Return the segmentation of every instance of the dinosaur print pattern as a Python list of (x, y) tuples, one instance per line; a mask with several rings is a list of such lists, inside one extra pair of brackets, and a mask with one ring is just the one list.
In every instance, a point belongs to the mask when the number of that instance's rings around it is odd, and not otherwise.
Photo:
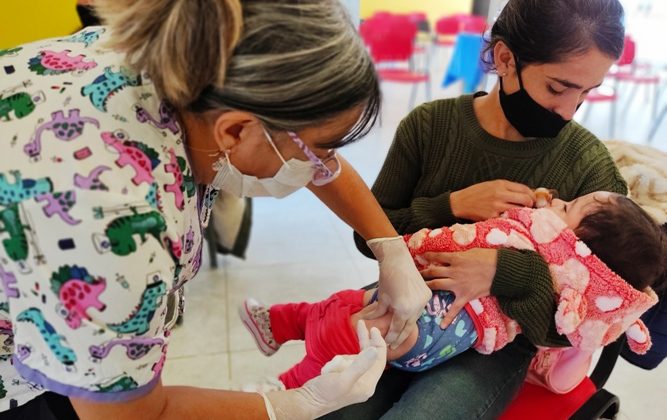
[(166, 285), (162, 280), (148, 285), (142, 295), (140, 302), (133, 313), (123, 322), (115, 324), (109, 324), (108, 328), (120, 334), (131, 334), (142, 335), (146, 333), (150, 326), (150, 322), (154, 315), (161, 301), (162, 296), (166, 293)]
[(18, 52), (22, 51), (22, 47), (18, 47), (16, 48), (0, 49), (0, 57), (7, 56), (16, 56)]
[(4, 173), (0, 173), (0, 205), (4, 206), (20, 202), (52, 191), (53, 187), (52, 181), (48, 178), (33, 179), (23, 178), (20, 171), (15, 170), (10, 172), (14, 178), (14, 182), (10, 183), (7, 177)]
[(100, 36), (106, 31), (105, 28), (98, 28), (91, 30), (88, 28), (86, 28), (80, 32), (69, 37), (57, 40), (60, 42), (79, 42), (83, 43), (87, 48), (94, 43), (99, 40)]
[(44, 101), (44, 95), (41, 91), (31, 95), (25, 92), (18, 92), (5, 97), (0, 93), (0, 119), (7, 121), (11, 120), (10, 116), (13, 112), (13, 116), (17, 119), (21, 119), (31, 114), (35, 109), (37, 104)]
[(83, 131), (84, 124), (89, 123), (96, 126), (99, 130), (99, 122), (93, 118), (80, 116), (80, 109), (70, 109), (66, 118), (62, 110), (52, 113), (50, 121), (43, 124), (38, 127), (31, 141), (25, 145), (24, 150), (27, 155), (31, 157), (35, 157), (39, 155), (41, 151), (41, 137), (44, 131), (48, 130), (52, 131), (57, 138), (64, 141), (70, 141), (75, 139), (81, 135)]
[(26, 231), (31, 228), (22, 221), (18, 204), (11, 204), (0, 211), (0, 221), (2, 225), (0, 228), (0, 233), (8, 234), (8, 238), (2, 239), (2, 245), (9, 259), (17, 262), (26, 260), (29, 252), (28, 237)]
[(88, 175), (84, 176), (78, 173), (74, 175), (74, 185), (80, 189), (93, 190), (102, 190), (106, 191), (109, 189), (99, 178), (101, 174), (112, 169), (107, 166), (103, 165), (99, 165), (92, 170)]
[(112, 393), (131, 390), (137, 388), (138, 384), (132, 377), (124, 376), (110, 383), (104, 384), (96, 384), (97, 392), (106, 393)]
[(64, 222), (70, 225), (75, 225), (81, 222), (79, 220), (75, 220), (69, 213), (69, 212), (76, 202), (76, 191), (73, 190), (60, 193), (49, 193), (38, 196), (35, 200), (39, 202), (46, 202), (47, 204), (43, 208), (44, 214), (49, 218), (57, 214)]
[(147, 240), (147, 235), (153, 236), (156, 240), (161, 242), (161, 235), (166, 229), (166, 224), (164, 219), (161, 214), (156, 211), (152, 211), (147, 213), (140, 213), (126, 216), (122, 216), (113, 220), (106, 228), (105, 233), (110, 242), (111, 250), (114, 254), (122, 256), (130, 254), (137, 250), (137, 244), (134, 238), (135, 234), (140, 236), (142, 243)]
[(112, 71), (111, 67), (106, 67), (103, 74), (98, 77), (91, 83), (82, 87), (81, 93), (85, 96), (88, 96), (92, 104), (99, 110), (103, 112), (107, 112), (107, 103), (110, 97), (128, 86), (139, 86), (141, 83), (141, 77), (130, 75), (122, 69), (117, 72)]
[(170, 163), (165, 164), (165, 171), (174, 175), (174, 183), (165, 185), (164, 190), (175, 195), (174, 196), (175, 204), (177, 209), (183, 209), (184, 204), (183, 189), (184, 189), (183, 182), (184, 182), (182, 173), (173, 149), (169, 149)]
[(167, 102), (162, 101), (160, 105), (159, 110), (159, 119), (155, 119), (146, 109), (139, 105), (135, 105), (136, 115), (137, 120), (142, 123), (149, 123), (159, 129), (167, 129), (175, 135), (179, 133), (180, 129), (176, 119), (173, 114), (173, 111)]
[(103, 132), (101, 136), (104, 142), (120, 154), (115, 163), (121, 168), (129, 165), (134, 170), (135, 174), (132, 181), (138, 185), (143, 182), (151, 184), (153, 180), (152, 171), (159, 163), (159, 159), (155, 150), (141, 143), (130, 141), (126, 133), (121, 130), (113, 132)]
[(65, 338), (56, 331), (50, 322), (45, 319), (40, 309), (32, 307), (21, 312), (17, 317), (18, 322), (23, 321), (33, 323), (37, 328), (41, 336), (60, 363), (71, 367), (77, 359), (76, 355), (72, 349), (66, 346), (63, 342)]
[(0, 132), (5, 141), (0, 160), (0, 388), (0, 412), (32, 400), (45, 389), (98, 402), (121, 401), (148, 393), (160, 376), (165, 363), (172, 325), (166, 318), (168, 306), (178, 316), (184, 305), (173, 308), (167, 293), (180, 295), (179, 288), (196, 274), (202, 261), (202, 221), (207, 219), (216, 193), (211, 188), (203, 201), (186, 152), (186, 135), (172, 107), (157, 91), (149, 75), (125, 68), (126, 56), (107, 47), (110, 33), (102, 27), (88, 27), (73, 35), (31, 43), (0, 52), (1, 69), (12, 69), (0, 78)]
[(64, 310), (64, 316), (67, 324), (70, 328), (75, 329), (80, 328), (82, 319), (90, 320), (92, 318), (87, 314), (88, 308), (94, 308), (100, 311), (104, 310), (106, 305), (99, 300), (99, 296), (106, 288), (106, 280), (103, 278), (95, 278), (88, 273), (87, 269), (75, 265), (73, 266), (63, 266), (57, 271), (52, 274), (50, 281), (52, 290), (59, 298)]
[(68, 72), (81, 71), (90, 70), (98, 65), (93, 61), (84, 61), (86, 56), (82, 55), (70, 56), (71, 50), (65, 50), (58, 52), (50, 50), (45, 50), (29, 60), (29, 69), (39, 75), (56, 75)]
[(5, 270), (2, 264), (0, 264), (0, 281), (2, 284), (5, 296), (9, 298), (15, 298), (19, 297), (19, 292), (16, 286), (17, 281), (15, 275), (10, 272)]
[(89, 348), (90, 355), (96, 360), (100, 360), (106, 358), (109, 354), (112, 348), (116, 346), (121, 346), (125, 347), (127, 357), (133, 360), (136, 360), (141, 358), (148, 354), (153, 347), (160, 346), (164, 343), (164, 340), (157, 338), (147, 338), (135, 337), (137, 338), (121, 339), (115, 339), (98, 346), (94, 345)]

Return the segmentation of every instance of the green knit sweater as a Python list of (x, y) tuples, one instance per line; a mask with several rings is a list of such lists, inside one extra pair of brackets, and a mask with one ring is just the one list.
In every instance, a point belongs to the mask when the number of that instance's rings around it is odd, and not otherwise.
[[(626, 194), (627, 187), (605, 146), (592, 134), (575, 122), (570, 123), (556, 138), (536, 138), (518, 142), (508, 141), (492, 136), (480, 126), (473, 109), (473, 94), (453, 99), (440, 100), (424, 104), (413, 111), (400, 123), (386, 159), (372, 190), (394, 226), (400, 234), (413, 233), (422, 228), (433, 228), (468, 221), (457, 220), (452, 213), (449, 200), (450, 193), (489, 180), (504, 179), (524, 184), (532, 188), (543, 187), (556, 189), (563, 200), (569, 200), (594, 191), (603, 190)], [(568, 346), (569, 342), (555, 331), (554, 315), (556, 308), (555, 294), (546, 262), (536, 252), (501, 249), (498, 254), (497, 268), (490, 293), (498, 298), (503, 311), (521, 325), (523, 334), (536, 345), (555, 346)], [(362, 238), (355, 233), (358, 248), (366, 255), (371, 255)]]

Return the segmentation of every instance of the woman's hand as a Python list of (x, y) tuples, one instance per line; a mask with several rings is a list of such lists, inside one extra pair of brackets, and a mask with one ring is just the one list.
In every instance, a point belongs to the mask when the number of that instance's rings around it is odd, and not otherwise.
[(456, 298), (442, 320), (441, 327), (446, 328), (470, 300), (490, 295), (491, 285), (496, 272), (497, 256), (497, 249), (474, 248), (469, 250), (455, 253), (435, 252), (426, 253), (420, 256), (429, 262), (430, 266), (421, 272), (429, 287), (433, 290), (445, 290), (453, 292)]
[(505, 180), (495, 180), (476, 184), (462, 190), (457, 191), (450, 193), (450, 204), (452, 212), (455, 217), (475, 221), (488, 220), (486, 219), (497, 217), (505, 211), (511, 208), (518, 207), (533, 207), (536, 198), (533, 190), (525, 185)]
[(361, 319), (357, 324), (357, 330), (361, 351), (358, 355), (338, 355), (322, 368), (322, 374), (306, 382), (302, 387), (286, 391), (274, 391), (269, 393), (264, 397), (268, 400), (267, 409), (270, 420), (295, 420), (316, 418), (351, 404), (363, 402), (373, 395), (377, 383), (385, 368), (387, 353), (386, 345), (378, 329), (373, 327), (369, 333), (364, 323)]
[(380, 265), (380, 278), (378, 288), (378, 305), (373, 312), (364, 317), (364, 319), (375, 319), (385, 314), (390, 307), (393, 314), (389, 330), (385, 338), (388, 345), (393, 349), (397, 348), (410, 334), (417, 326), (416, 322), (432, 294), (417, 270), (409, 251), (402, 237), (398, 236), (390, 238), (381, 238), (369, 240), (367, 243)]

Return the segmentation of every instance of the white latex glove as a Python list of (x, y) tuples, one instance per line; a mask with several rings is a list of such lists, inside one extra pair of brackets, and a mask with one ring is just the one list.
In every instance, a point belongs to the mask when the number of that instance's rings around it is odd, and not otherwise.
[(432, 294), (415, 265), (408, 249), (402, 237), (398, 236), (389, 238), (379, 238), (368, 240), (367, 244), (379, 262), (380, 276), (378, 290), (378, 304), (376, 310), (367, 315), (365, 319), (373, 319), (384, 315), (390, 307), (393, 314), (389, 330), (385, 338), (388, 345), (393, 349), (397, 348), (410, 334), (417, 327), (416, 322), (421, 313)]
[(302, 387), (285, 391), (274, 391), (263, 395), (266, 405), (270, 420), (308, 420), (316, 418), (351, 404), (363, 402), (373, 395), (377, 383), (386, 366), (386, 345), (378, 329), (373, 327), (369, 333), (363, 321), (358, 321), (357, 330), (361, 351), (358, 355), (337, 356), (322, 368), (322, 374), (305, 383)]

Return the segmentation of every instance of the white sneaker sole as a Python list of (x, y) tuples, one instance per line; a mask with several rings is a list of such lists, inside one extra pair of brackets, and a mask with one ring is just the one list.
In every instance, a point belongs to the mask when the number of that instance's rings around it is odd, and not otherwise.
[(247, 302), (245, 300), (242, 305), (238, 308), (238, 312), (241, 319), (246, 328), (251, 334), (255, 341), (258, 348), (264, 355), (268, 357), (276, 353), (278, 349), (273, 347), (264, 341), (258, 327), (253, 320), (249, 310), (247, 306)]

